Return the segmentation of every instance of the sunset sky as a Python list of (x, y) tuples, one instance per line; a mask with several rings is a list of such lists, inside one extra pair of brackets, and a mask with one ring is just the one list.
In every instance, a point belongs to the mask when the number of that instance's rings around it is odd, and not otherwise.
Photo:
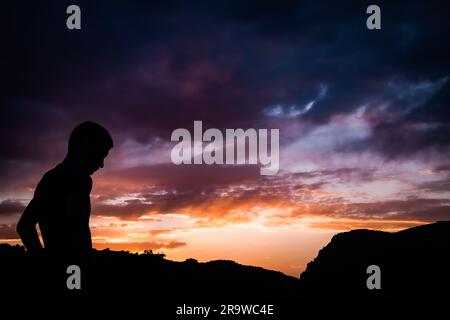
[[(115, 142), (103, 169), (93, 175), (91, 227), (95, 248), (134, 251), (152, 250), (165, 253), (170, 260), (195, 258), (200, 261), (231, 259), (239, 263), (260, 266), (297, 276), (337, 232), (365, 228), (391, 231), (450, 218), (450, 53), (448, 7), (440, 1), (380, 2), (382, 13), (382, 30), (370, 31), (366, 28), (366, 8), (371, 3), (362, 1), (324, 2), (272, 1), (200, 2), (88, 1), (41, 1), (21, 6), (17, 3), (5, 4), (7, 30), (2, 39), (2, 83), (0, 113), (0, 242), (20, 244), (15, 225), (41, 176), (64, 158), (70, 131), (79, 123), (86, 120), (98, 121), (110, 131)], [(280, 170), (276, 176), (261, 176), (258, 165), (173, 165), (170, 158), (172, 131), (178, 128), (193, 130), (193, 120), (202, 120), (204, 128), (280, 128)], [(81, 7), (83, 28), (79, 31), (70, 31), (65, 28), (66, 7), (74, 2)]]

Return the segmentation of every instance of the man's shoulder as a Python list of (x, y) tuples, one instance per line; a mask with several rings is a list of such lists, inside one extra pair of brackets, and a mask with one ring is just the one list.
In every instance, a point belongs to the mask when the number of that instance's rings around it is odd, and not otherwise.
[(89, 193), (92, 188), (92, 178), (88, 175), (77, 174), (77, 173), (70, 170), (60, 164), (47, 171), (42, 177), (36, 189), (45, 190), (50, 190), (60, 192), (65, 192), (63, 191), (72, 192), (76, 192)]

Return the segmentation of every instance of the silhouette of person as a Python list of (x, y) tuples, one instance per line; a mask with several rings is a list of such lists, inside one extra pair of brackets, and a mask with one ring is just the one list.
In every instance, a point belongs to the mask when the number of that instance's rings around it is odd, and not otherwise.
[[(92, 186), (91, 176), (95, 171), (104, 166), (104, 160), (113, 145), (113, 140), (107, 130), (97, 123), (87, 121), (78, 125), (71, 133), (68, 144), (68, 151), (65, 159), (54, 168), (45, 173), (36, 188), (32, 199), (24, 211), (17, 225), (17, 231), (27, 251), (34, 255), (44, 251), (49, 257), (81, 257), (90, 253), (92, 246), (91, 234), (89, 226), (90, 210), (90, 194)], [(45, 246), (41, 244), (36, 228), (38, 223)]]

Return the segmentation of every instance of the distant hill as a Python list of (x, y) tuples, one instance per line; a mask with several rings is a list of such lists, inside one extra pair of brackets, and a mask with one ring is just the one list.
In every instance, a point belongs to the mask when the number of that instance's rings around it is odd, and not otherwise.
[[(300, 285), (302, 297), (351, 298), (435, 298), (450, 297), (450, 221), (446, 221), (415, 227), (394, 233), (364, 230), (355, 230), (335, 235), (329, 244), (322, 249), (314, 260), (307, 265), (307, 269), (301, 274)], [(366, 281), (370, 274), (366, 273), (368, 265), (376, 265), (380, 267), (381, 273), (381, 290), (367, 290)]]
[[(144, 296), (149, 298), (166, 300), (207, 299), (213, 300), (243, 298), (251, 297), (257, 299), (266, 298), (280, 300), (291, 299), (295, 297), (298, 291), (298, 279), (279, 272), (268, 270), (258, 267), (240, 265), (232, 261), (222, 260), (201, 263), (192, 258), (182, 262), (176, 262), (165, 259), (163, 255), (150, 253), (142, 254), (134, 254), (123, 251), (111, 251), (107, 249), (100, 251), (94, 251), (87, 273), (88, 285), (83, 292), (95, 296), (108, 296), (125, 295)], [(21, 246), (12, 246), (5, 244), (0, 244), (0, 280), (1, 286), (0, 295), (13, 295), (46, 294), (50, 290), (48, 280), (40, 278), (46, 275), (43, 265), (43, 259), (30, 257)]]
[[(193, 259), (189, 259), (183, 262), (176, 262), (165, 259), (163, 255), (148, 252), (144, 254), (136, 254), (106, 250), (94, 251), (87, 272), (81, 273), (87, 280), (88, 285), (83, 287), (82, 294), (97, 296), (136, 295), (156, 300), (200, 301), (229, 301), (233, 299), (251, 299), (257, 302), (266, 301), (270, 302), (316, 298), (357, 298), (361, 299), (396, 298), (441, 298), (450, 296), (450, 222), (438, 222), (433, 224), (416, 227), (394, 233), (364, 230), (356, 230), (335, 235), (329, 244), (323, 248), (298, 279), (279, 272), (267, 270), (257, 267), (240, 265), (232, 261), (222, 260), (200, 263)], [(52, 290), (49, 282), (44, 276), (53, 270), (45, 264), (43, 259), (29, 256), (22, 247), (0, 244), (0, 295), (14, 296), (18, 295), (45, 294)], [(366, 281), (369, 276), (366, 272), (368, 265), (378, 265), (381, 270), (381, 290), (367, 290)], [(66, 274), (61, 282), (65, 284)]]

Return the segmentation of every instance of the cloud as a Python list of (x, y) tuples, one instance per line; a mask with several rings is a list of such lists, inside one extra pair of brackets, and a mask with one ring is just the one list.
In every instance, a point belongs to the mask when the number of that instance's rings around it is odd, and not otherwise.
[[(262, 179), (257, 166), (233, 166), (205, 165), (177, 166), (173, 164), (158, 164), (149, 166), (142, 166), (120, 170), (112, 171), (102, 176), (93, 189), (94, 197), (92, 210), (93, 214), (126, 217), (137, 217), (150, 213), (170, 213), (178, 211), (204, 207), (211, 203), (221, 199), (221, 194), (228, 192), (237, 197), (241, 190), (240, 186), (248, 183), (253, 184)], [(137, 194), (134, 198), (111, 204), (111, 200), (123, 195), (125, 193)], [(96, 198), (97, 193), (102, 195)], [(245, 198), (245, 193), (240, 196)], [(230, 203), (230, 211), (233, 205)]]
[(0, 202), (0, 216), (5, 215), (14, 215), (23, 212), (23, 211), (26, 207), (20, 202), (15, 200), (9, 199)]
[(285, 218), (285, 223), (289, 224), (291, 219), (312, 216), (346, 220), (347, 219), (363, 221), (368, 220), (377, 220), (381, 223), (384, 221), (415, 221), (430, 222), (438, 220), (450, 220), (450, 202), (445, 199), (436, 199), (413, 198), (404, 200), (397, 200), (379, 201), (363, 203), (329, 203), (309, 205), (301, 205), (289, 214), (275, 216), (273, 222), (278, 224)]
[(115, 180), (136, 185), (140, 185), (144, 184), (151, 185), (156, 185), (162, 188), (175, 188), (173, 187), (194, 189), (212, 186), (219, 186), (244, 183), (249, 180), (260, 179), (259, 167), (255, 165), (177, 165), (170, 163), (162, 163), (148, 166), (138, 166), (109, 172), (101, 177), (101, 180), (107, 182), (109, 181), (114, 182)]
[(437, 172), (450, 172), (450, 165), (444, 164), (443, 165), (439, 165), (434, 168), (434, 171)]
[(445, 179), (436, 181), (432, 181), (421, 183), (418, 187), (419, 189), (430, 192), (439, 192), (450, 191), (450, 178), (448, 177)]
[(10, 240), (19, 239), (19, 235), (17, 234), (15, 224), (0, 224), (0, 239), (6, 239)]
[(318, 95), (314, 99), (307, 102), (301, 108), (297, 105), (283, 106), (278, 104), (273, 107), (267, 108), (263, 110), (264, 114), (269, 117), (281, 118), (281, 119), (285, 118), (289, 119), (290, 118), (296, 118), (306, 113), (312, 109), (312, 107), (326, 95), (328, 88), (326, 85), (321, 84), (320, 89)]
[(153, 241), (149, 242), (122, 242), (106, 243), (94, 242), (93, 247), (99, 250), (107, 249), (108, 248), (112, 250), (121, 250), (133, 252), (142, 252), (146, 250), (174, 249), (186, 246), (186, 242), (174, 241), (169, 241), (165, 242), (161, 241)]
[[(102, 183), (114, 183), (116, 189), (120, 188), (122, 178), (127, 188), (131, 185), (135, 186), (134, 193), (123, 199), (105, 196), (97, 199), (93, 206), (93, 213), (102, 216), (116, 216), (122, 219), (135, 219), (143, 215), (177, 213), (186, 214), (197, 221), (198, 225), (223, 225), (229, 223), (251, 222), (260, 218), (267, 219), (269, 225), (280, 225), (292, 223), (295, 219), (303, 217), (332, 217), (338, 219), (417, 221), (427, 222), (437, 218), (441, 219), (450, 218), (446, 212), (448, 201), (438, 198), (419, 198), (420, 190), (429, 190), (432, 197), (441, 185), (446, 185), (447, 181), (434, 182), (408, 183), (400, 180), (391, 182), (396, 189), (403, 183), (405, 190), (397, 189), (398, 193), (388, 200), (376, 200), (375, 191), (384, 193), (380, 190), (372, 190), (384, 185), (389, 188), (382, 175), (389, 175), (389, 171), (384, 173), (375, 168), (342, 168), (290, 173), (285, 173), (272, 177), (261, 177), (255, 169), (255, 174), (245, 175), (245, 167), (234, 166), (213, 168), (206, 166), (198, 166), (194, 169), (167, 164), (116, 171), (104, 176)], [(355, 192), (359, 190), (361, 196), (349, 189), (347, 194), (341, 192), (351, 184), (355, 186)], [(358, 202), (357, 199), (366, 199), (368, 202)], [(105, 191), (110, 187), (104, 185)], [(417, 196), (410, 196), (411, 192)], [(266, 216), (269, 211), (273, 213)]]
[[(338, 193), (348, 183), (359, 183), (362, 190), (370, 180), (396, 177), (395, 170), (387, 175), (382, 167), (421, 158), (431, 167), (441, 164), (450, 156), (449, 42), (450, 24), (445, 10), (438, 3), (413, 1), (408, 4), (408, 15), (403, 14), (403, 4), (385, 3), (387, 29), (369, 35), (361, 18), (361, 7), (348, 2), (332, 8), (319, 3), (233, 2), (207, 4), (126, 2), (119, 5), (104, 1), (80, 1), (79, 5), (89, 13), (85, 21), (87, 27), (69, 37), (64, 29), (56, 26), (60, 12), (65, 12), (64, 4), (54, 3), (49, 7), (31, 3), (26, 13), (12, 3), (5, 4), (5, 12), (20, 15), (20, 19), (11, 19), (10, 29), (4, 40), (7, 46), (3, 75), (8, 81), (4, 84), (0, 114), (0, 191), (4, 200), (28, 198), (41, 175), (64, 158), (70, 130), (87, 117), (102, 124), (110, 130), (116, 142), (103, 172), (94, 177), (93, 214), (135, 218), (146, 214), (185, 211), (192, 215), (243, 221), (242, 211), (253, 218), (261, 207), (304, 210), (310, 204), (309, 213), (323, 215), (328, 212), (345, 215), (340, 206), (330, 207), (330, 202), (349, 202), (347, 215), (374, 216), (376, 210), (399, 209), (400, 203), (366, 204)], [(169, 136), (174, 129), (191, 126), (194, 120), (202, 120), (205, 126), (219, 128), (280, 128), (282, 173), (273, 179), (261, 178), (257, 166), (175, 166), (163, 163), (169, 159)], [(444, 170), (440, 170), (441, 181), (409, 181), (399, 184), (421, 199), (423, 192), (446, 192), (448, 185)], [(23, 206), (14, 200), (0, 202), (0, 216), (22, 212)], [(396, 195), (402, 202), (407, 192), (398, 187)], [(430, 205), (425, 210), (441, 210), (445, 204)]]

